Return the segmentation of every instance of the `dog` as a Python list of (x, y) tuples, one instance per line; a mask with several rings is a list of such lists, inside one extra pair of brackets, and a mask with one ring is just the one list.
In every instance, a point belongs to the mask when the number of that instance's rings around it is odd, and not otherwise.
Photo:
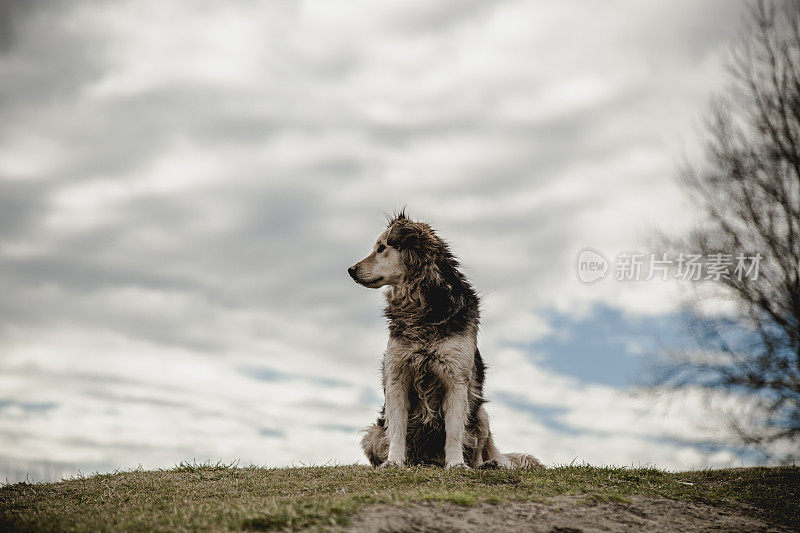
[(389, 338), (381, 369), (385, 402), (376, 423), (366, 429), (361, 443), (362, 449), (373, 466), (436, 465), (448, 468), (545, 468), (532, 454), (502, 453), (496, 448), (490, 429), (483, 391), (486, 367), (477, 346), (479, 319), (479, 299), (468, 280), (458, 269), (459, 263), (447, 245), (428, 224), (412, 220), (402, 211), (391, 219), (368, 256), (347, 270), (354, 281), (368, 288), (388, 287), (384, 314), (389, 323)]

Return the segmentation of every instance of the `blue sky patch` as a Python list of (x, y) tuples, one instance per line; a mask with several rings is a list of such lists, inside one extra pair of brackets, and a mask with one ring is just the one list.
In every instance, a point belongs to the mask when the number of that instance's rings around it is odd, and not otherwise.
[(562, 407), (545, 406), (533, 404), (513, 395), (503, 393), (499, 393), (493, 396), (493, 401), (503, 404), (516, 410), (526, 412), (531, 414), (538, 420), (549, 428), (562, 433), (572, 435), (577, 435), (583, 432), (563, 422), (560, 417), (567, 413), (567, 409)]
[(0, 399), (0, 411), (12, 407), (17, 407), (29, 413), (44, 413), (56, 408), (57, 404), (53, 402), (27, 402), (5, 399)]
[(293, 378), (290, 374), (266, 367), (246, 366), (248, 367), (242, 367), (238, 370), (243, 374), (251, 378), (261, 381), (272, 382), (285, 381)]
[(262, 428), (258, 431), (261, 436), (281, 438), (285, 436), (285, 433), (279, 430), (271, 428)]
[(546, 317), (554, 331), (543, 339), (523, 346), (542, 366), (557, 373), (577, 378), (583, 382), (608, 385), (621, 388), (635, 383), (641, 379), (641, 372), (655, 357), (669, 350), (687, 346), (688, 341), (685, 329), (686, 314), (681, 312), (655, 316), (636, 316), (626, 315), (617, 309), (605, 306), (598, 306), (585, 318), (575, 319), (566, 314), (547, 312)]

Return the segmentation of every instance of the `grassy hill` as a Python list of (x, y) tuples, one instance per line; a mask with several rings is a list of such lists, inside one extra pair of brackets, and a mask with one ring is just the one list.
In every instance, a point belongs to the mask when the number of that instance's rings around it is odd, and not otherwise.
[(800, 529), (800, 467), (713, 470), (670, 473), (657, 470), (579, 466), (554, 468), (543, 471), (447, 471), (437, 468), (377, 470), (363, 466), (340, 466), (270, 469), (254, 467), (240, 468), (227, 465), (183, 465), (169, 470), (124, 472), (72, 479), (56, 483), (18, 483), (0, 487), (0, 530), (68, 530), (79, 531), (160, 530), (259, 530), (350, 527), (367, 532), (379, 524), (386, 529), (402, 530), (411, 524), (451, 524), (445, 529), (495, 526), (510, 527), (535, 524), (564, 530), (563, 522), (598, 524), (604, 519), (613, 529), (640, 528), (643, 520), (665, 520), (671, 511), (679, 520), (729, 520), (699, 525), (721, 527), (739, 523), (745, 529), (762, 524), (788, 529)]

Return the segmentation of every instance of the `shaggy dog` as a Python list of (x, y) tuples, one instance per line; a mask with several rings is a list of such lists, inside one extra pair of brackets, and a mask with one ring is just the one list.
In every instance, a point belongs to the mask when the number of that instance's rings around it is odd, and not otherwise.
[(369, 288), (387, 286), (385, 315), (389, 322), (390, 336), (382, 365), (382, 378), (385, 402), (377, 422), (368, 428), (362, 440), (362, 447), (372, 465), (385, 467), (409, 464), (431, 464), (448, 467), (518, 467), (543, 468), (537, 459), (528, 454), (500, 453), (494, 444), (484, 403), (483, 388), (486, 367), (477, 348), (477, 335), (479, 324), (479, 299), (468, 281), (458, 269), (459, 264), (447, 245), (428, 224), (409, 220), (402, 211), (390, 221), (386, 230), (379, 236), (371, 254), (347, 270), (357, 283)]

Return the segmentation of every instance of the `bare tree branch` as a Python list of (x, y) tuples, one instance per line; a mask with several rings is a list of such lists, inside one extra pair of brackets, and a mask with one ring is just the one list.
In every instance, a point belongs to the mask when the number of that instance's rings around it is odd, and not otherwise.
[(670, 248), (702, 254), (748, 252), (762, 255), (760, 276), (756, 279), (732, 277), (711, 281), (738, 312), (731, 318), (707, 317), (696, 307), (695, 335), (699, 349), (675, 358), (660, 369), (652, 386), (680, 388), (690, 386), (733, 393), (749, 401), (749, 408), (730, 413), (731, 427), (740, 442), (786, 461), (800, 459), (800, 0), (788, 0), (783, 2), (759, 1), (750, 7), (746, 29), (727, 66), (733, 87), (715, 100), (707, 124), (706, 159), (702, 165), (687, 168), (681, 173), (680, 182), (705, 215), (704, 223), (684, 238), (668, 240)]

